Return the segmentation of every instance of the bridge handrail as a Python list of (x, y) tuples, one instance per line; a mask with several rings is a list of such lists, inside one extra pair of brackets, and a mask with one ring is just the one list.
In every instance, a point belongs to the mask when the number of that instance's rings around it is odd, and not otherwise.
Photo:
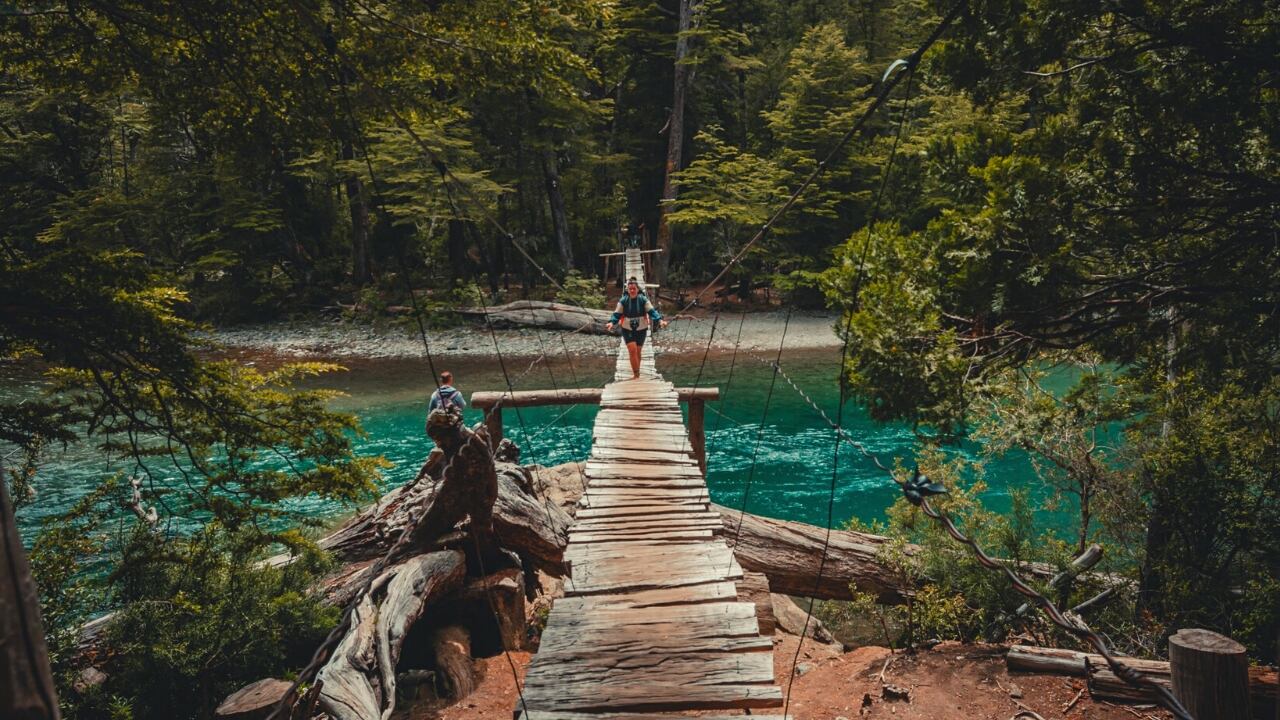
[[(521, 407), (551, 405), (597, 404), (602, 400), (603, 388), (563, 388), (557, 390), (553, 389), (520, 391), (476, 391), (471, 395), (470, 406), (479, 409), (488, 409), (500, 404), (504, 407)], [(714, 401), (720, 398), (719, 387), (684, 387), (675, 389), (680, 402), (701, 401)]]

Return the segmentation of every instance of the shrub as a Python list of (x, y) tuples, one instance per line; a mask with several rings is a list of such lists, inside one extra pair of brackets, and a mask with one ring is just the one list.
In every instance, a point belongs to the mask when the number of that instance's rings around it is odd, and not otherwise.
[(578, 271), (574, 270), (568, 273), (561, 284), (562, 289), (558, 290), (555, 297), (557, 301), (562, 303), (581, 306), (590, 309), (603, 307), (606, 302), (606, 297), (599, 284), (595, 279), (582, 276)]
[(124, 606), (106, 630), (106, 644), (116, 656), (107, 669), (108, 679), (99, 692), (104, 697), (128, 699), (134, 718), (206, 717), (222, 698), (245, 684), (269, 676), (279, 676), (299, 668), (338, 620), (338, 610), (324, 603), (312, 588), (328, 562), (318, 551), (306, 551), (287, 567), (267, 567), (241, 553), (236, 536), (214, 525), (188, 539), (164, 541), (147, 529), (139, 529), (127, 540), (122, 565), (116, 576), (117, 598)]

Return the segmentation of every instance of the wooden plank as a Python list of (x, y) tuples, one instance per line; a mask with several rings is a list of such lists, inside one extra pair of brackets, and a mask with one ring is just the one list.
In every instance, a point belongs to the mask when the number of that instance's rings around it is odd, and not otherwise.
[[(619, 457), (598, 458), (593, 456), (583, 467), (584, 473), (588, 479), (596, 477), (651, 479), (670, 477), (683, 477), (704, 480), (692, 455), (671, 453), (661, 457), (655, 454), (633, 455), (639, 451), (619, 451)], [(621, 455), (632, 455), (627, 458)]]
[(677, 527), (609, 530), (603, 529), (586, 529), (571, 533), (569, 539), (571, 543), (583, 544), (601, 542), (626, 542), (685, 541), (690, 542), (697, 541), (710, 542), (718, 534), (716, 530), (707, 527), (689, 526)]
[(692, 455), (691, 448), (687, 446), (682, 450), (679, 445), (652, 445), (646, 449), (619, 448), (597, 444), (591, 451), (591, 460), (605, 462), (617, 461), (632, 464), (656, 464), (673, 465), (679, 467), (691, 467), (696, 470), (698, 466)]
[(677, 488), (612, 487), (591, 488), (585, 496), (588, 506), (596, 507), (598, 503), (629, 504), (645, 502), (651, 502), (655, 500), (677, 502), (682, 500), (690, 503), (699, 502), (704, 503), (709, 502), (709, 496), (705, 486), (694, 488), (681, 487)]
[[(647, 654), (656, 652), (670, 654), (697, 653), (727, 653), (752, 652), (771, 649), (773, 640), (760, 636), (754, 613), (754, 604), (745, 604), (753, 611), (749, 618), (735, 618), (714, 622), (702, 618), (692, 621), (672, 618), (656, 623), (634, 624), (628, 622), (626, 613), (635, 610), (594, 610), (617, 620), (613, 625), (578, 627), (560, 618), (549, 621), (548, 630), (543, 635), (537, 656), (540, 662), (549, 658), (565, 661), (573, 661), (584, 652)], [(711, 607), (706, 604), (647, 609), (666, 610)]]
[(593, 447), (598, 448), (603, 447), (622, 450), (644, 450), (659, 449), (669, 451), (678, 451), (684, 453), (692, 453), (693, 445), (685, 433), (675, 434), (627, 433), (619, 435), (595, 435)]
[[(623, 626), (631, 628), (646, 626), (660, 626), (674, 622), (684, 624), (697, 622), (712, 625), (726, 632), (736, 629), (738, 634), (750, 634), (755, 631), (746, 626), (755, 623), (755, 609), (752, 603), (738, 601), (668, 607), (630, 608), (597, 607), (598, 612), (584, 613), (574, 611), (567, 602), (562, 608), (558, 599), (547, 620), (556, 622), (556, 628), (547, 630), (554, 635), (591, 632), (595, 630), (608, 631)], [(599, 605), (608, 601), (589, 600), (583, 603)]]
[[(736, 683), (729, 679), (713, 685), (692, 685), (662, 677), (656, 677), (635, 683), (614, 683), (584, 686), (570, 678), (553, 676), (541, 682), (526, 684), (524, 701), (530, 710), (551, 713), (551, 717), (562, 718), (564, 711), (583, 711), (614, 712), (632, 710), (677, 710), (775, 708), (784, 704), (781, 690), (773, 685)], [(733, 678), (736, 669), (732, 666), (719, 674), (720, 678)]]
[(718, 519), (719, 515), (707, 509), (708, 505), (692, 506), (688, 503), (664, 502), (660, 503), (656, 502), (651, 504), (637, 505), (629, 505), (595, 508), (585, 508), (578, 510), (575, 517), (579, 521), (601, 518), (612, 517), (679, 515), (708, 513), (715, 515)]
[(684, 489), (698, 489), (706, 487), (700, 478), (687, 477), (683, 478), (655, 478), (640, 480), (636, 480), (625, 478), (604, 478), (592, 478), (591, 483), (602, 489), (613, 488)]
[(685, 432), (684, 418), (678, 411), (666, 412), (638, 412), (615, 410), (601, 410), (593, 426), (597, 428), (607, 429), (611, 428), (622, 430), (643, 432), (646, 428), (656, 430), (668, 430), (674, 432)]
[[(650, 505), (656, 502), (674, 505), (683, 505), (689, 508), (697, 508), (709, 503), (704, 491), (696, 491), (692, 494), (680, 497), (671, 497), (666, 491), (655, 495), (635, 495), (636, 489), (624, 489), (602, 488), (600, 494), (584, 496), (579, 502), (578, 507), (582, 509), (619, 510)], [(603, 494), (615, 490), (628, 494), (617, 495)], [(688, 489), (678, 489), (683, 493)]]
[(683, 426), (683, 415), (677, 406), (672, 405), (669, 409), (651, 410), (643, 411), (627, 408), (617, 408), (601, 409), (597, 414), (595, 424), (630, 427), (636, 424), (667, 424)]
[(737, 589), (733, 582), (723, 580), (706, 584), (638, 591), (622, 594), (606, 594), (560, 598), (554, 601), (553, 609), (560, 608), (565, 612), (582, 614), (604, 609), (637, 608), (657, 608), (678, 605), (690, 605), (700, 603), (736, 601)]
[(647, 478), (682, 477), (702, 478), (696, 463), (687, 458), (679, 463), (669, 462), (659, 465), (648, 463), (588, 460), (583, 470), (587, 477), (624, 477)]
[[(536, 710), (523, 714), (517, 709), (516, 714), (516, 720), (673, 720), (673, 718), (687, 718), (687, 715), (674, 715), (662, 713), (582, 713), (558, 711), (550, 712)], [(743, 720), (747, 716), (753, 720), (794, 720), (795, 716), (791, 715), (765, 715), (755, 714), (748, 716), (738, 715), (699, 715), (697, 720)]]
[[(682, 543), (666, 543), (673, 548), (679, 546), (705, 548), (701, 553), (688, 550), (672, 552), (662, 555), (644, 552), (647, 543), (643, 541), (628, 543), (598, 543), (588, 546), (573, 544), (566, 551), (566, 557), (572, 564), (572, 586), (569, 595), (579, 595), (677, 587), (740, 578), (743, 572), (730, 553), (720, 554), (712, 551), (721, 543), (699, 543), (695, 546)], [(631, 556), (632, 560), (620, 562), (618, 556)], [(613, 556), (606, 554), (612, 550)]]
[(579, 517), (574, 527), (650, 527), (665, 524), (686, 524), (690, 523), (703, 524), (718, 523), (720, 528), (723, 528), (723, 522), (717, 513), (702, 509), (686, 509), (682, 511), (671, 508), (657, 512), (602, 515), (594, 515), (590, 517)]
[(723, 530), (723, 523), (716, 515), (705, 513), (680, 516), (630, 516), (622, 518), (611, 518), (595, 519), (578, 523), (571, 528), (572, 531), (611, 531), (680, 528), (693, 528), (719, 530)]
[[(579, 689), (606, 691), (612, 686), (640, 689), (651, 682), (683, 686), (690, 689), (700, 687), (708, 688), (729, 684), (767, 684), (773, 681), (772, 653), (762, 652), (726, 653), (717, 651), (703, 652), (585, 652), (581, 650), (560, 653), (538, 654), (526, 673), (526, 683), (531, 684), (540, 679), (559, 684), (567, 696)], [(618, 703), (611, 702), (594, 707), (626, 709)], [(721, 707), (740, 707), (732, 704)]]

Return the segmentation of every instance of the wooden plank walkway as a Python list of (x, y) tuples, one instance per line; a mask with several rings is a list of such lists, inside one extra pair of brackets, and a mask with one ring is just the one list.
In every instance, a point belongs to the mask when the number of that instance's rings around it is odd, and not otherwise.
[[(736, 584), (743, 572), (723, 539), (721, 518), (710, 509), (705, 480), (692, 454), (674, 387), (656, 372), (651, 341), (643, 347), (641, 377), (633, 381), (625, 345), (620, 345), (615, 381), (605, 386), (594, 430), (593, 448), (585, 470), (587, 485), (566, 552), (572, 570), (565, 597), (553, 605), (539, 650), (527, 670), (515, 717), (521, 720), (651, 720), (684, 716), (683, 711), (722, 710), (715, 718), (741, 717), (744, 709), (781, 707), (783, 698), (774, 681), (771, 639), (760, 636), (753, 602), (738, 602)], [(627, 273), (644, 281), (639, 251), (629, 250), (626, 257)], [(759, 720), (778, 716), (752, 715)]]

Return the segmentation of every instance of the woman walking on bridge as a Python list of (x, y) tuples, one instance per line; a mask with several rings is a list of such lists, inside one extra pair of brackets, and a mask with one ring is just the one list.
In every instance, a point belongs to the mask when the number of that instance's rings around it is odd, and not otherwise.
[(639, 379), (641, 350), (651, 323), (657, 323), (659, 328), (664, 328), (669, 324), (655, 308), (644, 293), (640, 292), (637, 280), (634, 276), (628, 279), (626, 290), (616, 306), (610, 321), (605, 328), (611, 332), (615, 324), (619, 326), (628, 350), (633, 379)]

